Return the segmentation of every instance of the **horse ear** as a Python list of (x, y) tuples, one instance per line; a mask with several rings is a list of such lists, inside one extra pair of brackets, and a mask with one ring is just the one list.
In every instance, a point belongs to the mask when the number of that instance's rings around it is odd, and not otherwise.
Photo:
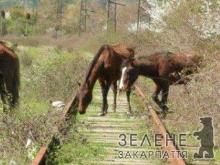
[(131, 47), (132, 48), (128, 48), (128, 50), (130, 53), (130, 57), (128, 58), (133, 58), (135, 55), (135, 48)]
[(129, 64), (130, 66), (134, 67), (134, 60), (136, 59), (132, 58), (130, 59), (129, 60)]

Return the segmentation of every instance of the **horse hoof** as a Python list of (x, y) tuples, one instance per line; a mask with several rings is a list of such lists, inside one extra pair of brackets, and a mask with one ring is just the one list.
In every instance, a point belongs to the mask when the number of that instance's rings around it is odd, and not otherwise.
[(105, 116), (105, 113), (101, 112), (103, 113), (99, 113), (99, 116)]
[(107, 113), (107, 111), (103, 111), (105, 112), (102, 112), (98, 115), (101, 116), (105, 116)]
[(133, 115), (133, 112), (132, 111), (128, 111), (127, 114), (128, 115)]
[(116, 108), (113, 108), (112, 110), (115, 114), (116, 112)]
[(153, 101), (158, 104), (160, 104), (160, 103), (159, 99), (155, 96), (152, 96)]
[(162, 109), (164, 112), (168, 112), (168, 108), (169, 109), (165, 104), (164, 106), (163, 104)]
[(167, 105), (163, 104), (159, 104), (159, 106), (162, 110), (162, 111), (166, 113), (167, 112), (168, 112), (169, 107), (168, 109)]

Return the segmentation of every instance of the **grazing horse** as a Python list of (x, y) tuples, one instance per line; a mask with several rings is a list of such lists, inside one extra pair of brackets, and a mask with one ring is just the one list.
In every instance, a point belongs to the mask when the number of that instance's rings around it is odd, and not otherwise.
[[(140, 57), (136, 59), (128, 60), (123, 64), (122, 70), (122, 74), (119, 87), (122, 90), (129, 90), (138, 77), (139, 75), (151, 78), (155, 82), (156, 86), (155, 90), (152, 96), (153, 100), (158, 104), (163, 111), (167, 111), (168, 109), (167, 105), (167, 101), (169, 89), (169, 85), (176, 83), (179, 84), (184, 84), (191, 79), (182, 79), (182, 75), (186, 76), (191, 74), (196, 71), (201, 61), (201, 57), (196, 55), (192, 55), (176, 54), (169, 52), (159, 52), (148, 56)], [(162, 90), (162, 97), (160, 102), (158, 96)], [(183, 73), (183, 75), (180, 74)]]
[(3, 103), (3, 109), (5, 110), (6, 106), (4, 105), (9, 104), (10, 108), (12, 108), (16, 106), (18, 102), (19, 96), (19, 84), (20, 80), (19, 67), (19, 60), (17, 56), (13, 50), (6, 46), (4, 42), (0, 41), (0, 91), (1, 99)]
[[(86, 108), (87, 108), (92, 99), (92, 91), (95, 83), (98, 78), (101, 87), (103, 99), (102, 108), (101, 114), (99, 115), (104, 116), (107, 112), (108, 107), (107, 98), (108, 92), (111, 84), (113, 88), (114, 98), (113, 110), (116, 111), (116, 107), (117, 87), (117, 80), (119, 80), (121, 76), (121, 65), (125, 59), (129, 59), (134, 57), (134, 49), (123, 44), (120, 44), (116, 45), (105, 45), (101, 46), (101, 47), (92, 61), (87, 72), (86, 77), (79, 90), (77, 94), (78, 110), (80, 114), (84, 114), (86, 112)], [(129, 97), (130, 95), (130, 91), (127, 91), (127, 97), (129, 108), (129, 112), (131, 112), (130, 105), (130, 101)]]

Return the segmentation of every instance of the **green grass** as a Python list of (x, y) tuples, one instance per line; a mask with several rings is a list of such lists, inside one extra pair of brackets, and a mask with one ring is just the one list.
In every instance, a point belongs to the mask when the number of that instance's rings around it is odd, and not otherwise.
[(82, 162), (90, 158), (97, 158), (97, 156), (99, 160), (102, 160), (104, 157), (106, 152), (101, 145), (97, 144), (91, 144), (91, 143), (86, 141), (86, 137), (82, 136), (83, 135), (78, 134), (74, 131), (70, 133), (70, 134), (67, 141), (64, 141), (65, 144), (61, 147), (60, 148), (56, 148), (56, 151), (51, 153), (50, 157), (51, 158), (47, 159), (47, 164), (53, 163), (51, 164), (57, 164), (61, 165), (70, 164), (74, 162), (76, 164), (82, 164)]
[[(86, 120), (87, 117), (91, 115), (91, 113), (95, 113), (98, 114), (98, 110), (100, 109), (100, 103), (96, 101), (98, 100), (93, 99), (92, 104), (90, 104), (86, 114), (84, 115), (77, 115), (76, 122), (75, 122), (73, 127), (64, 138), (62, 142), (62, 145), (54, 149), (54, 151), (50, 153), (49, 157), (47, 160), (47, 164), (62, 165), (72, 164), (74, 161), (74, 164), (81, 164), (90, 158), (97, 158), (97, 160), (103, 160), (105, 155), (106, 155), (106, 151), (102, 148), (104, 144), (97, 144), (87, 141), (87, 136), (77, 131), (76, 130), (82, 127), (81, 122), (85, 120)], [(96, 92), (95, 90), (94, 95)]]
[(215, 156), (215, 160), (218, 162), (220, 162), (220, 148), (218, 148), (214, 150)]
[(38, 148), (43, 144), (47, 143), (50, 138), (56, 131), (57, 127), (56, 123), (59, 119), (60, 112), (53, 110), (50, 105), (50, 100), (60, 100), (65, 101), (70, 94), (78, 87), (77, 82), (82, 80), (85, 68), (88, 61), (83, 56), (83, 52), (81, 55), (76, 52), (68, 52), (60, 50), (56, 48), (43, 46), (35, 47), (26, 47), (20, 46), (17, 51), (20, 61), (21, 69), (20, 71), (21, 75), (20, 104), (19, 108), (6, 114), (5, 115), (0, 107), (0, 129), (1, 127), (0, 139), (0, 160), (6, 164), (13, 160), (14, 161), (19, 164), (29, 164), (32, 158), (28, 157), (31, 149), (26, 149), (25, 146), (29, 132), (31, 131), (34, 137), (34, 147)]
[[(178, 135), (181, 133), (186, 134), (187, 142), (188, 146), (179, 148), (188, 151), (188, 156), (187, 163), (192, 164), (196, 162), (193, 159), (194, 152), (198, 150), (200, 145), (200, 141), (195, 137), (193, 135), (194, 132), (199, 130), (203, 127), (200, 122), (199, 118), (205, 116), (213, 116), (213, 126), (217, 120), (216, 120), (214, 115), (212, 113), (212, 108), (202, 111), (200, 102), (201, 96), (195, 96), (195, 89), (194, 91), (190, 91), (190, 95), (187, 95), (184, 91), (182, 86), (171, 86), (170, 88), (168, 104), (170, 113), (167, 114), (166, 119), (162, 119), (164, 123), (169, 132)], [(150, 96), (153, 92), (154, 86), (150, 80), (145, 78), (141, 78), (140, 83), (143, 89), (145, 89), (147, 98), (151, 104), (154, 108), (154, 109), (158, 110), (158, 106), (153, 102)], [(220, 162), (219, 158), (220, 154), (219, 149), (215, 149), (215, 158), (216, 164)], [(208, 92), (205, 91), (208, 88), (200, 88), (202, 89), (196, 92), (201, 92), (199, 91), (205, 90), (204, 94)], [(214, 127), (215, 135), (219, 131), (218, 128)], [(218, 147), (218, 140), (216, 135), (215, 138), (216, 144)], [(192, 84), (196, 82), (192, 82), (191, 88), (196, 88)], [(215, 104), (210, 103), (211, 106)], [(198, 86), (201, 84), (195, 84)], [(189, 100), (190, 97), (193, 100)], [(191, 146), (195, 146), (192, 149)], [(211, 165), (213, 162), (211, 160)]]
[[(111, 152), (103, 148), (108, 147), (119, 147), (118, 145), (113, 143), (109, 143), (105, 141), (101, 142), (94, 142), (95, 139), (98, 138), (96, 133), (92, 134), (89, 132), (83, 132), (86, 126), (87, 118), (91, 116), (97, 116), (100, 110), (101, 104), (101, 99), (97, 99), (97, 96), (102, 94), (97, 89), (98, 84), (96, 84), (95, 88), (93, 93), (95, 97), (92, 102), (89, 106), (86, 114), (77, 116), (77, 120), (75, 124), (73, 129), (68, 133), (66, 138), (62, 141), (62, 145), (56, 148), (50, 155), (47, 163), (50, 164), (85, 164), (86, 161), (89, 165), (89, 161), (93, 160), (97, 162), (97, 164), (102, 160), (107, 157), (111, 156)], [(130, 120), (129, 122), (130, 117), (124, 114), (123, 119), (125, 119), (124, 123), (136, 129), (131, 131), (129, 127), (129, 133), (137, 132), (139, 141), (144, 137), (142, 136), (146, 134), (151, 137), (149, 138), (153, 137), (152, 130), (150, 129), (150, 125), (149, 121), (146, 125), (145, 119)], [(137, 100), (136, 102), (135, 96), (132, 96), (132, 103), (135, 114), (134, 118), (140, 118), (139, 114), (137, 110), (144, 108), (137, 105)], [(163, 164), (161, 160), (157, 160), (152, 157), (153, 164)], [(117, 118), (118, 114), (110, 112), (112, 113), (105, 117)], [(154, 146), (145, 146), (150, 150), (157, 150)], [(114, 121), (114, 123), (108, 121), (109, 127), (112, 124), (120, 124), (120, 122)], [(79, 133), (76, 133), (75, 129), (79, 131)], [(85, 121), (85, 125), (81, 123)], [(111, 102), (108, 103), (111, 105)]]

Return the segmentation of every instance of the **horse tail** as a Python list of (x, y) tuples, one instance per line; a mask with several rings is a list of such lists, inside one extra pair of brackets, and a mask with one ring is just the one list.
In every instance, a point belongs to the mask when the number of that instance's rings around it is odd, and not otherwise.
[(13, 88), (12, 95), (13, 99), (12, 102), (13, 106), (16, 106), (18, 104), (19, 96), (20, 80), (20, 66), (18, 57), (15, 58), (15, 63), (16, 67), (14, 72), (13, 83)]
[(86, 75), (86, 81), (87, 81), (91, 73), (93, 68), (100, 57), (103, 51), (107, 49), (109, 49), (109, 45), (102, 45), (98, 51), (90, 64), (88, 71)]

